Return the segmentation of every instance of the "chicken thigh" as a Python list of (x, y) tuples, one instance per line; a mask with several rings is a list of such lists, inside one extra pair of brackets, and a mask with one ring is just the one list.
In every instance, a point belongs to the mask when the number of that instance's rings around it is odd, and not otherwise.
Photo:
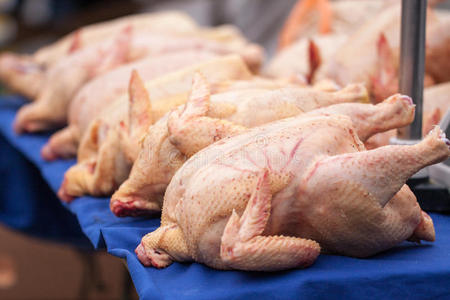
[(366, 257), (388, 249), (407, 239), (414, 241), (434, 241), (435, 235), (432, 219), (421, 210), (414, 195), (404, 183), (413, 174), (423, 167), (447, 159), (450, 155), (450, 142), (437, 126), (420, 144), (409, 146), (388, 146), (366, 152), (350, 119), (342, 115), (327, 116), (308, 113), (251, 129), (239, 135), (219, 141), (192, 156), (176, 173), (166, 190), (160, 227), (143, 238), (136, 250), (139, 259), (145, 266), (166, 267), (173, 261), (196, 261), (218, 269), (233, 269), (257, 271), (272, 271), (311, 266), (321, 251), (357, 257)]

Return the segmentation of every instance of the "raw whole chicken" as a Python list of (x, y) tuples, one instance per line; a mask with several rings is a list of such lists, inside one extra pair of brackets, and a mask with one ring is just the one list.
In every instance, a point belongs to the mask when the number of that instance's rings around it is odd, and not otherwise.
[(319, 34), (343, 34), (347, 35), (353, 31), (369, 18), (385, 6), (387, 1), (374, 1), (352, 0), (335, 1), (323, 0), (299, 0), (293, 8), (280, 34), (279, 43), (279, 49), (283, 49), (291, 45), (298, 40), (307, 37), (317, 36)]
[[(348, 117), (341, 115), (328, 116), (308, 113), (251, 129), (241, 134), (215, 143), (194, 155), (176, 172), (166, 191), (160, 228), (144, 237), (136, 250), (139, 259), (146, 266), (161, 268), (168, 266), (172, 261), (196, 261), (218, 269), (233, 269), (257, 271), (271, 271), (307, 267), (313, 263), (321, 251), (357, 257), (367, 257), (390, 248), (407, 239), (411, 241), (434, 241), (435, 235), (432, 219), (419, 206), (413, 193), (404, 183), (413, 174), (423, 167), (447, 159), (450, 155), (450, 142), (437, 126), (420, 144), (409, 146), (389, 146), (366, 151), (357, 134), (359, 128)], [(413, 102), (408, 97), (394, 96), (411, 106)], [(375, 128), (379, 123), (371, 123)]]
[[(325, 65), (320, 70), (317, 76), (330, 78), (341, 84), (345, 84), (349, 82), (363, 82), (370, 87), (369, 76), (375, 71), (377, 64), (377, 44), (380, 34), (384, 33), (391, 46), (397, 48), (399, 44), (400, 5), (393, 5), (386, 8), (363, 24), (357, 31), (350, 35), (346, 43), (337, 50), (333, 58)], [(363, 53), (365, 55), (356, 55)]]
[(130, 26), (135, 30), (177, 33), (193, 32), (198, 30), (198, 26), (188, 15), (178, 12), (164, 12), (162, 13), (151, 13), (129, 16), (109, 21), (83, 27), (64, 37), (52, 44), (42, 48), (32, 55), (21, 55), (10, 53), (4, 53), (0, 55), (0, 80), (15, 91), (25, 96), (30, 100), (34, 100), (37, 96), (45, 73), (50, 67), (69, 55), (83, 48), (108, 39), (112, 36), (119, 34), (125, 27)]
[[(95, 120), (88, 129), (87, 135), (82, 139), (78, 153), (78, 164), (70, 169), (66, 174), (64, 182), (59, 192), (60, 198), (66, 201), (70, 201), (75, 197), (85, 194), (102, 195), (111, 195), (128, 176), (130, 169), (138, 154), (140, 146), (140, 138), (147, 132), (149, 122), (157, 120), (168, 108), (173, 107), (186, 101), (187, 94), (182, 94), (159, 100), (160, 105), (153, 105), (146, 108), (147, 98), (145, 89), (140, 87), (136, 80), (132, 80), (131, 96), (133, 100), (129, 109), (131, 113), (128, 119), (123, 117), (127, 109), (122, 101), (117, 101), (102, 114), (113, 124), (106, 125), (101, 119)], [(227, 81), (215, 83), (212, 92), (235, 91), (236, 95), (241, 91), (248, 90), (250, 92), (256, 89), (263, 90), (274, 89), (292, 85), (291, 80), (283, 80), (271, 81), (262, 78), (254, 77), (247, 80)], [(150, 120), (144, 116), (149, 114), (153, 116)], [(130, 126), (128, 130), (127, 119)], [(218, 70), (210, 70), (214, 73)], [(241, 76), (245, 77), (242, 72)]]
[(439, 24), (432, 27), (427, 34), (426, 55), (426, 72), (435, 82), (440, 83), (450, 81), (450, 14), (448, 13), (442, 17)]
[[(191, 33), (184, 36), (178, 36), (166, 34), (152, 34), (148, 32), (138, 34), (131, 32), (132, 28), (126, 28), (117, 38), (95, 46), (85, 48), (60, 61), (47, 72), (43, 88), (35, 102), (24, 107), (18, 112), (14, 126), (17, 132), (27, 131), (32, 132), (56, 128), (66, 124), (67, 120), (67, 113), (70, 102), (77, 92), (87, 81), (120, 65), (147, 56), (155, 57), (165, 53), (191, 49), (205, 50), (219, 54), (240, 53), (252, 69), (257, 68), (262, 60), (262, 52), (261, 47), (241, 42), (229, 43), (218, 42), (214, 40), (217, 35), (220, 41), (223, 37), (223, 31), (230, 32), (230, 26), (216, 29), (204, 30), (197, 33)], [(236, 39), (241, 40), (241, 36), (236, 32)]]
[[(428, 87), (436, 83), (440, 83), (450, 81), (450, 60), (449, 56), (450, 52), (450, 33), (447, 28), (450, 28), (450, 18), (447, 19), (432, 27), (427, 34), (426, 59), (424, 85)], [(377, 43), (377, 67), (375, 72), (370, 79), (371, 91), (375, 101), (378, 101), (387, 95), (397, 92), (399, 84), (398, 76), (399, 60), (399, 55), (397, 50), (392, 48), (382, 33)]]
[(145, 58), (136, 62), (124, 65), (114, 70), (96, 78), (85, 85), (77, 94), (71, 102), (68, 113), (68, 127), (52, 135), (48, 142), (42, 150), (42, 157), (47, 160), (53, 160), (61, 157), (65, 158), (74, 157), (77, 151), (79, 142), (86, 131), (90, 123), (107, 107), (115, 100), (120, 99), (124, 102), (128, 101), (127, 91), (130, 76), (133, 70), (137, 71), (145, 83), (162, 75), (190, 65), (197, 64), (203, 61), (213, 58), (217, 54), (207, 51), (191, 50), (183, 51), (166, 54), (160, 56)]
[[(399, 1), (345, 1), (338, 1), (327, 4), (326, 0), (304, 0), (298, 2), (286, 24), (280, 38), (280, 42), (283, 50), (276, 55), (265, 70), (266, 74), (273, 76), (289, 76), (293, 74), (303, 76), (310, 82), (317, 80), (330, 79), (341, 85), (357, 82), (364, 82), (369, 90), (373, 101), (378, 102), (398, 91), (398, 74), (400, 31), (400, 8)], [(450, 80), (448, 71), (450, 47), (449, 29), (450, 23), (450, 14), (429, 7), (427, 19), (426, 71), (425, 82), (426, 86)], [(299, 19), (299, 16), (311, 11), (318, 7), (322, 17), (320, 24), (327, 24), (325, 34), (318, 34), (310, 29), (317, 27), (317, 18), (307, 18)], [(340, 14), (336, 7), (353, 7), (367, 12), (362, 14), (340, 10)], [(334, 16), (339, 19), (341, 14), (347, 17), (349, 26), (341, 26), (339, 22), (335, 23)], [(311, 40), (316, 47), (310, 47)], [(332, 18), (327, 9), (331, 9)]]
[(172, 108), (186, 102), (194, 73), (199, 71), (208, 76), (213, 84), (220, 83), (233, 79), (250, 79), (252, 75), (243, 60), (238, 55), (229, 55), (184, 68), (157, 78), (149, 82), (144, 86), (138, 75), (132, 78), (130, 86), (130, 96), (131, 106), (123, 99), (118, 99), (103, 111), (101, 115), (90, 124), (80, 143), (78, 154), (78, 163), (66, 172), (64, 181), (58, 194), (62, 200), (69, 201), (76, 197), (86, 194), (97, 195), (110, 195), (128, 176), (131, 165), (137, 155), (139, 147), (139, 141), (149, 126), (155, 122)]
[[(390, 5), (364, 24), (360, 29), (350, 36), (346, 42), (336, 52), (333, 57), (320, 67), (316, 74), (316, 79), (329, 78), (342, 85), (352, 82), (364, 82), (370, 91), (373, 98), (379, 100), (397, 91), (397, 73), (399, 57), (400, 31), (400, 5)], [(426, 86), (439, 81), (448, 76), (448, 70), (444, 69), (432, 68), (437, 65), (448, 65), (448, 49), (450, 42), (445, 36), (439, 36), (444, 30), (447, 35), (448, 21), (437, 18), (434, 10), (428, 9), (427, 19), (426, 76)]]
[(130, 40), (130, 28), (120, 33), (118, 37), (112, 38), (104, 43), (100, 43), (91, 47), (87, 47), (60, 61), (46, 72), (38, 98), (33, 103), (23, 106), (17, 113), (14, 123), (14, 129), (17, 133), (26, 132), (33, 132), (56, 128), (64, 124), (67, 112), (67, 107), (71, 99), (81, 86), (89, 80), (118, 66), (127, 62)]
[[(450, 109), (450, 82), (432, 86), (424, 89), (423, 104), (422, 135), (425, 136), (427, 132), (431, 131), (434, 126), (439, 124), (442, 118)], [(396, 130), (391, 130), (385, 132), (376, 134), (365, 142), (365, 147), (368, 149), (373, 149), (390, 144), (390, 139), (396, 136), (397, 132)]]
[[(288, 88), (261, 93), (261, 91), (242, 91), (238, 94), (231, 92), (213, 95), (209, 98), (207, 84), (199, 74), (194, 84), (190, 100), (186, 105), (179, 108), (149, 128), (147, 135), (143, 141), (141, 150), (134, 164), (129, 177), (111, 198), (111, 209), (117, 216), (144, 215), (160, 210), (165, 189), (175, 172), (179, 169), (186, 159), (205, 147), (222, 138), (240, 133), (248, 128), (313, 110), (316, 114), (334, 114), (341, 113), (349, 115), (358, 127), (358, 135), (364, 140), (375, 133), (406, 125), (412, 121), (414, 114), (413, 106), (395, 96), (376, 106), (358, 103), (343, 103), (351, 101), (363, 101), (366, 96), (364, 87), (355, 85), (334, 93), (327, 93), (310, 89)], [(265, 143), (265, 138), (261, 137), (260, 143)]]
[(290, 46), (281, 51), (272, 59), (264, 70), (264, 74), (274, 77), (298, 76), (306, 81), (310, 83), (313, 81), (315, 73), (320, 66), (327, 63), (333, 56), (335, 52), (347, 39), (347, 34), (328, 34), (326, 35), (320, 35), (312, 37), (300, 39)]
[[(330, 59), (352, 32), (383, 7), (386, 5), (381, 1), (372, 1), (350, 0), (341, 1), (315, 0), (299, 0), (294, 7), (283, 28), (280, 34), (279, 47), (280, 50), (265, 69), (265, 74), (272, 76), (289, 76), (293, 75), (305, 77), (306, 81), (312, 81), (316, 68), (327, 63)], [(314, 44), (312, 48), (311, 40)]]

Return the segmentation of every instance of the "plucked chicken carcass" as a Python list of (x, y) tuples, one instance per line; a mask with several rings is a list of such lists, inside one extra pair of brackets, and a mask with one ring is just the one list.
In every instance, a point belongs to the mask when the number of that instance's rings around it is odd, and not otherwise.
[(283, 49), (290, 46), (297, 41), (305, 37), (330, 34), (347, 34), (353, 31), (363, 23), (366, 19), (370, 17), (388, 4), (387, 1), (348, 0), (337, 1), (320, 0), (299, 0), (295, 5), (288, 17), (280, 34), (279, 41), (279, 49)]
[[(28, 131), (32, 132), (60, 127), (66, 124), (68, 108), (77, 91), (87, 82), (95, 77), (126, 63), (147, 56), (156, 57), (165, 53), (182, 51), (190, 49), (210, 51), (219, 54), (240, 53), (251, 69), (257, 69), (262, 60), (262, 51), (259, 46), (248, 44), (242, 37), (239, 32), (227, 26), (214, 29), (204, 29), (180, 35), (171, 35), (167, 33), (135, 32), (129, 26), (117, 37), (91, 47), (87, 47), (60, 61), (49, 70), (46, 74), (43, 87), (36, 101), (20, 109), (17, 115), (14, 128), (17, 132)], [(224, 34), (229, 36), (224, 42)]]
[(65, 158), (74, 157), (77, 151), (79, 142), (86, 131), (90, 123), (107, 107), (115, 100), (120, 99), (124, 102), (128, 101), (127, 90), (129, 83), (129, 79), (133, 70), (137, 71), (144, 83), (165, 74), (187, 66), (197, 64), (201, 62), (212, 58), (216, 56), (214, 52), (195, 50), (187, 50), (162, 55), (155, 57), (148, 57), (133, 63), (124, 65), (114, 70), (92, 80), (83, 86), (71, 102), (68, 113), (68, 127), (65, 128), (52, 135), (48, 142), (42, 149), (42, 157), (47, 160), (53, 160), (60, 157)]
[[(265, 70), (266, 74), (273, 76), (290, 76), (294, 74), (306, 77), (309, 82), (326, 78), (332, 80), (341, 85), (357, 82), (364, 82), (375, 102), (382, 100), (398, 91), (398, 69), (400, 37), (400, 1), (338, 1), (329, 3), (325, 0), (304, 0), (299, 2), (288, 20), (280, 37), (280, 45), (284, 47), (272, 60)], [(450, 74), (445, 66), (449, 65), (450, 34), (448, 30), (450, 23), (450, 15), (431, 7), (428, 9), (427, 24), (426, 67), (425, 85), (448, 81)], [(307, 18), (299, 19), (299, 15), (318, 10), (322, 17), (319, 22), (316, 18)], [(318, 24), (327, 24), (327, 30), (314, 30)], [(350, 26), (343, 26), (339, 20), (342, 16), (347, 21), (342, 23)], [(342, 7), (355, 7), (350, 10), (338, 10)], [(360, 8), (363, 13), (358, 13)]]
[(117, 187), (127, 178), (132, 163), (137, 155), (139, 147), (139, 141), (149, 126), (155, 122), (172, 108), (186, 102), (194, 73), (200, 71), (211, 79), (213, 85), (234, 79), (251, 79), (252, 75), (241, 57), (236, 55), (229, 55), (183, 68), (150, 81), (144, 86), (138, 75), (132, 78), (130, 86), (130, 107), (126, 98), (118, 99), (103, 111), (100, 116), (90, 123), (88, 128), (81, 140), (78, 152), (78, 163), (66, 172), (64, 181), (59, 192), (60, 198), (66, 201), (85, 194), (98, 195), (105, 195), (112, 194)]
[(32, 55), (22, 55), (10, 53), (2, 53), (0, 56), (0, 80), (13, 90), (25, 96), (30, 100), (34, 100), (38, 95), (45, 73), (52, 66), (69, 55), (83, 48), (108, 39), (112, 36), (119, 34), (125, 27), (130, 26), (135, 30), (180, 33), (197, 31), (198, 27), (192, 18), (185, 14), (178, 12), (163, 12), (161, 13), (151, 13), (129, 16), (109, 21), (83, 27), (62, 38), (56, 42), (40, 49)]
[(304, 38), (299, 40), (292, 45), (279, 52), (269, 63), (263, 72), (270, 77), (297, 76), (304, 79), (307, 82), (312, 82), (314, 78), (314, 74), (322, 64), (324, 64), (331, 59), (335, 52), (347, 39), (347, 35), (343, 34), (329, 34), (327, 35), (321, 35), (308, 38)]
[[(348, 39), (336, 52), (331, 59), (316, 72), (316, 79), (329, 78), (340, 84), (345, 84), (351, 82), (364, 82), (370, 91), (373, 98), (378, 101), (387, 95), (397, 91), (397, 74), (400, 40), (400, 24), (401, 6), (396, 4), (387, 7), (369, 20), (354, 33)], [(450, 43), (446, 36), (438, 36), (444, 30), (447, 35), (448, 21), (438, 17), (433, 9), (429, 8), (427, 15), (426, 77), (425, 84), (429, 85), (435, 82), (439, 82), (448, 76), (448, 71), (444, 69), (429, 71), (432, 65), (448, 65), (448, 52), (445, 51)]]
[(265, 74), (272, 76), (289, 76), (293, 75), (305, 77), (306, 81), (310, 81), (314, 78), (314, 74), (320, 66), (325, 64), (341, 46), (352, 32), (383, 7), (387, 5), (381, 1), (372, 1), (350, 0), (339, 1), (317, 0), (300, 0), (293, 8), (280, 34), (279, 43), (279, 51), (264, 70)]
[[(390, 248), (407, 239), (411, 241), (433, 241), (435, 237), (432, 219), (419, 206), (413, 193), (404, 183), (413, 174), (423, 167), (447, 159), (450, 155), (450, 142), (439, 128), (435, 128), (421, 143), (413, 146), (389, 146), (367, 151), (357, 135), (358, 129), (347, 116), (308, 113), (251, 129), (231, 138), (218, 141), (194, 155), (177, 171), (166, 191), (160, 228), (144, 237), (135, 251), (144, 266), (166, 267), (173, 261), (196, 261), (218, 269), (234, 269), (258, 271), (271, 271), (310, 266), (322, 251), (357, 257), (366, 257)], [(411, 106), (411, 98), (396, 96)], [(374, 128), (378, 123), (371, 123)]]
[(14, 123), (14, 129), (17, 133), (26, 132), (34, 132), (58, 127), (64, 124), (66, 117), (67, 107), (71, 99), (81, 86), (91, 79), (125, 63), (128, 58), (128, 56), (131, 33), (129, 29), (122, 32), (116, 37), (88, 48), (78, 51), (55, 64), (51, 69), (46, 72), (39, 95), (35, 101), (22, 107), (17, 114)]
[[(357, 124), (358, 134), (363, 141), (378, 132), (407, 125), (412, 121), (414, 114), (413, 106), (395, 96), (378, 105), (355, 103), (344, 103), (362, 101), (366, 98), (366, 90), (360, 85), (354, 85), (333, 93), (319, 91), (309, 88), (287, 88), (264, 92), (252, 90), (217, 94), (209, 96), (207, 84), (200, 74), (194, 83), (189, 102), (161, 119), (150, 128), (142, 144), (142, 149), (134, 164), (129, 177), (111, 198), (111, 210), (119, 216), (148, 214), (160, 210), (165, 189), (174, 174), (182, 165), (186, 159), (205, 147), (220, 139), (234, 135), (244, 131), (248, 128), (311, 111), (317, 114), (347, 114)], [(261, 135), (261, 144), (266, 141)], [(379, 122), (377, 126), (372, 125)]]

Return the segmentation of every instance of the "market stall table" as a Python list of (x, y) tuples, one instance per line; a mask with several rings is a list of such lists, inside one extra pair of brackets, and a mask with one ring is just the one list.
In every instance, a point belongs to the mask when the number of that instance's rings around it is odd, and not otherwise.
[[(362, 259), (322, 254), (311, 268), (271, 273), (256, 272), (218, 271), (196, 263), (175, 263), (165, 269), (146, 268), (141, 265), (134, 252), (143, 235), (157, 228), (160, 222), (159, 215), (149, 218), (119, 218), (114, 216), (109, 209), (109, 198), (82, 197), (64, 206), (76, 216), (82, 230), (96, 249), (105, 249), (113, 255), (126, 259), (129, 271), (141, 299), (295, 299), (303, 298), (314, 299), (406, 298), (411, 299), (450, 299), (450, 215), (431, 214), (435, 224), (437, 239), (435, 243), (414, 244), (406, 242), (386, 252), (367, 259)], [(52, 190), (57, 191), (63, 179), (64, 172), (73, 164), (75, 160), (44, 162), (40, 156), (40, 150), (50, 135), (16, 135), (12, 130), (12, 124), (16, 111), (24, 101), (17, 97), (3, 97), (0, 101), (0, 133), (7, 142), (37, 167)], [(27, 213), (27, 196), (22, 195), (15, 197), (14, 201), (20, 201), (23, 212)], [(40, 221), (51, 222), (51, 218), (59, 218), (56, 214)], [(14, 184), (27, 185), (27, 180), (23, 182)], [(13, 200), (2, 198), (2, 202)], [(5, 222), (5, 216), (0, 221)], [(51, 205), (60, 205), (56, 202)]]

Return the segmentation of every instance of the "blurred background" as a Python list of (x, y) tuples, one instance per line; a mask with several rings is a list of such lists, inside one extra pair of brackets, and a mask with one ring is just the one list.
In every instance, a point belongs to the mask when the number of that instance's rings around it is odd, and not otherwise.
[(227, 23), (234, 24), (241, 28), (247, 38), (263, 45), (272, 52), (275, 46), (276, 37), (285, 19), (296, 0), (271, 1), (267, 0), (192, 0), (179, 1), (163, 0), (133, 0), (127, 1), (113, 0), (0, 0), (0, 47), (16, 50), (32, 51), (45, 44), (81, 26), (139, 12), (179, 9), (187, 12), (202, 25), (217, 25)]
[[(0, 50), (12, 50), (16, 52), (31, 52), (84, 25), (115, 18), (121, 16), (140, 12), (179, 9), (187, 12), (202, 25), (217, 25), (228, 23), (237, 25), (248, 39), (264, 46), (269, 56), (274, 53), (278, 34), (285, 20), (296, 0), (183, 0), (177, 1), (161, 0), (0, 0)], [(14, 231), (0, 224), (0, 299), (137, 299), (136, 295), (124, 263), (108, 254), (91, 251), (86, 241), (85, 246), (75, 248), (65, 242), (58, 242), (37, 238), (35, 234)], [(0, 214), (5, 213), (1, 203), (1, 190), (11, 188), (5, 180), (0, 187)], [(56, 199), (50, 190), (46, 195), (36, 195), (36, 197)], [(450, 7), (450, 1), (445, 1), (441, 6)], [(46, 216), (47, 221), (56, 216)], [(0, 156), (6, 157), (3, 151)], [(40, 176), (37, 170), (35, 176)]]

